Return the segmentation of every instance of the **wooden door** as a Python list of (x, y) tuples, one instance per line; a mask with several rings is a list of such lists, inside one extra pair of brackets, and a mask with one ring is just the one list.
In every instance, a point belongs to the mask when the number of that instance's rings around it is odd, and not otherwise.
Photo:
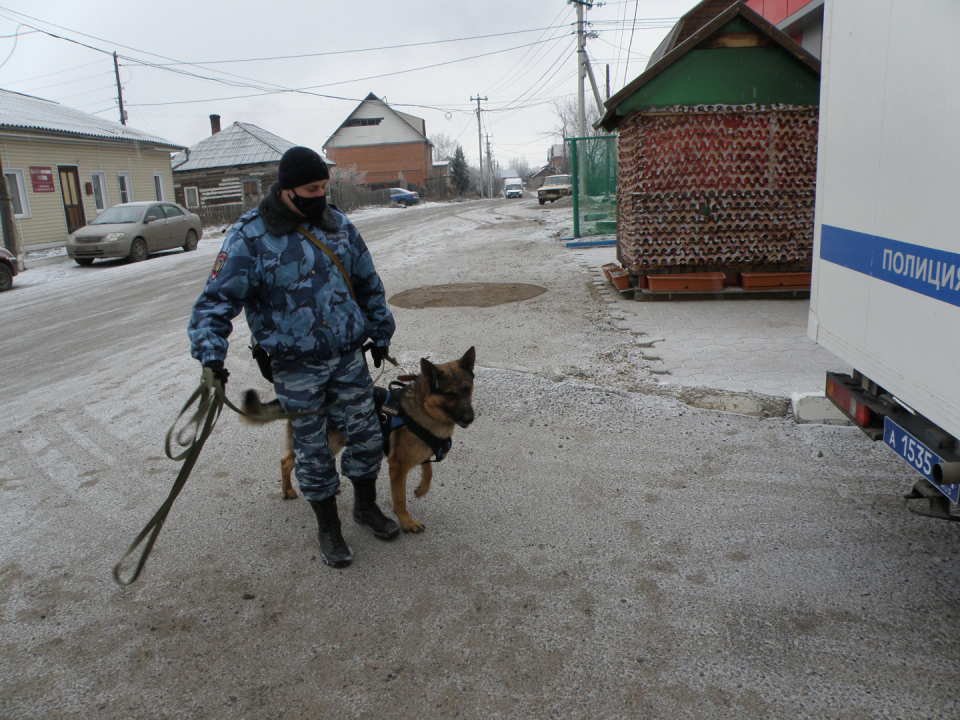
[(58, 167), (63, 201), (68, 233), (72, 233), (86, 224), (79, 181), (78, 169), (74, 167)]

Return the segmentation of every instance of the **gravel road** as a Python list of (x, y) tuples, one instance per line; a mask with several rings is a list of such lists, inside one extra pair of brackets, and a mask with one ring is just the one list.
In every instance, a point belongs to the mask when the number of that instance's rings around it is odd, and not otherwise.
[[(110, 578), (113, 565), (166, 496), (178, 467), (163, 456), (163, 437), (199, 377), (184, 333), (190, 309), (220, 246), (208, 237), (197, 252), (160, 254), (143, 263), (48, 266), (25, 272), (0, 300), (0, 533), (0, 718), (844, 718), (957, 718), (960, 588), (957, 527), (909, 515), (897, 499), (914, 480), (892, 453), (848, 428), (796, 424), (788, 417), (758, 417), (696, 408), (649, 376), (632, 335), (616, 326), (585, 270), (561, 240), (571, 234), (570, 209), (499, 200), (362, 212), (354, 216), (391, 295), (417, 288), (455, 283), (527, 283), (547, 289), (532, 299), (492, 307), (396, 308), (395, 354), (411, 369), (422, 356), (446, 362), (477, 346), (476, 423), (455, 435), (453, 451), (436, 469), (431, 494), (408, 505), (427, 531), (380, 543), (349, 520), (350, 492), (341, 497), (341, 514), (355, 563), (339, 572), (319, 562), (312, 514), (305, 502), (280, 499), (281, 427), (249, 428), (225, 413), (175, 506), (139, 583), (121, 589)], [(235, 324), (229, 393), (266, 388), (245, 348), (248, 335), (242, 316)]]

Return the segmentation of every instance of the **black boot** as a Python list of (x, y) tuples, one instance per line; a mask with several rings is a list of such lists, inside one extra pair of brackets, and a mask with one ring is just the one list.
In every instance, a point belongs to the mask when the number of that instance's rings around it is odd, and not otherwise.
[(344, 568), (352, 563), (352, 555), (341, 533), (341, 527), (336, 504), (336, 496), (334, 495), (322, 501), (308, 501), (317, 516), (318, 526), (317, 542), (320, 549), (323, 562), (335, 568)]
[(376, 537), (383, 540), (390, 540), (396, 537), (400, 531), (398, 524), (385, 516), (376, 503), (376, 476), (362, 480), (353, 480), (355, 503), (354, 501), (353, 517), (358, 524), (368, 526)]

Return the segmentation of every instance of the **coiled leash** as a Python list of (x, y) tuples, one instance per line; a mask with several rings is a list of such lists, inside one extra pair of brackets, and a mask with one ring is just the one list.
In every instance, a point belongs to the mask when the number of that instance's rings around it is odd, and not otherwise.
[[(114, 579), (120, 586), (128, 586), (137, 580), (149, 556), (171, 508), (187, 480), (206, 441), (218, 420), (226, 400), (222, 384), (215, 377), (211, 368), (204, 368), (200, 385), (191, 396), (168, 431), (165, 443), (167, 457), (176, 461), (183, 461), (180, 471), (166, 500), (136, 538), (112, 570)], [(171, 448), (171, 441), (176, 425), (193, 404), (197, 402), (197, 408), (190, 420), (177, 434), (177, 443), (187, 450), (174, 457)], [(120, 575), (121, 565), (145, 540), (147, 540), (131, 577), (125, 581)]]
[[(121, 586), (128, 586), (137, 580), (146, 562), (174, 502), (188, 479), (204, 445), (217, 422), (224, 406), (243, 416), (258, 419), (235, 406), (226, 396), (223, 386), (215, 376), (212, 369), (204, 367), (200, 384), (183, 407), (168, 431), (165, 442), (165, 453), (171, 460), (184, 462), (166, 500), (138, 535), (113, 569), (114, 580)], [(122, 563), (146, 540), (132, 575), (126, 581), (120, 576)], [(340, 404), (341, 399), (314, 411), (309, 411), (271, 415), (271, 419), (290, 419), (319, 414)], [(178, 455), (173, 455), (172, 440), (178, 423), (196, 402), (197, 407), (187, 424), (176, 433), (177, 444), (186, 449)], [(383, 369), (365, 391), (373, 387), (386, 370), (385, 362)], [(397, 366), (397, 360), (386, 354), (385, 359)], [(363, 350), (370, 349), (368, 344)]]

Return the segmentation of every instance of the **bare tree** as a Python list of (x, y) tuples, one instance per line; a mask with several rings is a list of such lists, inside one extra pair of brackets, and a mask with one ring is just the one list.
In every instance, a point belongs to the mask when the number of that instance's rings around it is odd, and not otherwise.
[(518, 176), (523, 177), (527, 177), (531, 174), (533, 170), (525, 156), (513, 157), (509, 162), (508, 167), (517, 172)]
[[(542, 134), (563, 139), (570, 137), (577, 137), (579, 133), (579, 115), (577, 98), (573, 96), (553, 101), (555, 119), (555, 126), (550, 132)], [(594, 103), (588, 102), (585, 107), (586, 136), (600, 135), (602, 131), (593, 128), (593, 124), (601, 118)]]
[(440, 162), (447, 159), (452, 159), (455, 153), (457, 145), (454, 139), (441, 132), (428, 137), (434, 148), (434, 162)]

